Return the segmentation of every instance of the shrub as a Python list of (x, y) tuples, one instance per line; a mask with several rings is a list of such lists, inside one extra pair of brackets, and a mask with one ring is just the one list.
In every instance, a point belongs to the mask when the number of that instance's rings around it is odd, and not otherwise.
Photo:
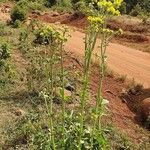
[(20, 0), (17, 2), (17, 6), (20, 6), (22, 8), (27, 8), (29, 3), (29, 1), (27, 0)]
[[(0, 46), (0, 70), (1, 74), (0, 75), (5, 76), (7, 75), (4, 73), (9, 72), (10, 69), (9, 60), (11, 56), (10, 51), (10, 47), (8, 43), (6, 42), (7, 43), (2, 43)], [(1, 83), (1, 79), (0, 81)]]
[(40, 44), (48, 44), (53, 41), (53, 35), (52, 37), (53, 33), (52, 34), (53, 30), (51, 26), (45, 25), (41, 27), (39, 27), (39, 30), (38, 28), (35, 34), (36, 38), (36, 40), (35, 41)]
[(11, 14), (11, 19), (13, 23), (17, 20), (22, 21), (26, 20), (27, 16), (27, 10), (26, 9), (19, 6), (15, 6), (12, 11)]
[(16, 6), (12, 9), (11, 14), (11, 19), (13, 23), (17, 20), (22, 21), (26, 20), (27, 16), (28, 5), (28, 1), (24, 0), (21, 0), (17, 2)]

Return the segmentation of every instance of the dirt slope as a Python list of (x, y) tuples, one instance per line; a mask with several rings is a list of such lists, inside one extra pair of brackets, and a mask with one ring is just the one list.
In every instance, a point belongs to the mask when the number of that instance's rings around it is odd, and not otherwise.
[[(130, 79), (134, 78), (138, 83), (142, 83), (146, 89), (147, 88), (150, 87), (150, 55), (147, 53), (142, 52), (119, 44), (110, 43), (107, 50), (108, 60), (108, 65), (111, 69), (120, 74), (127, 75)], [(75, 32), (71, 32), (71, 37), (66, 44), (66, 50), (75, 53), (80, 56), (83, 56), (84, 54), (84, 43), (83, 39), (85, 34), (78, 31), (73, 31)], [(95, 49), (94, 53), (97, 53), (98, 49), (96, 48)], [(98, 46), (98, 42), (97, 45), (97, 47)], [(93, 58), (94, 60), (94, 55)]]

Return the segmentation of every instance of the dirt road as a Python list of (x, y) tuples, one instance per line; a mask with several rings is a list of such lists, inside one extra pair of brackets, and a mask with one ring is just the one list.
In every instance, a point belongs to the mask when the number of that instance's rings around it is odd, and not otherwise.
[[(108, 65), (111, 69), (117, 73), (125, 75), (127, 75), (128, 78), (134, 78), (137, 83), (142, 83), (146, 89), (150, 87), (150, 54), (143, 52), (118, 44), (110, 43), (107, 50), (108, 60)], [(77, 54), (77, 55), (82, 56), (84, 55), (84, 43), (83, 39), (85, 34), (78, 31), (75, 31), (71, 33), (71, 37), (72, 36), (67, 42), (65, 47), (67, 51), (70, 51)], [(97, 53), (98, 48), (96, 48), (94, 54), (95, 53)], [(99, 45), (97, 43), (97, 45), (96, 47)]]

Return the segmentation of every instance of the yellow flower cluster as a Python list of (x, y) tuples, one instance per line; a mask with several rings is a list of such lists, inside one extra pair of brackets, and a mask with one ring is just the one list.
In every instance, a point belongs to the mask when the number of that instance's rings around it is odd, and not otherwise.
[(105, 28), (107, 29), (103, 29), (102, 31), (107, 34), (111, 34), (115, 31)]
[(121, 5), (123, 1), (124, 0), (114, 0), (114, 4), (113, 2), (115, 8), (118, 9)]
[(120, 13), (117, 9), (119, 8), (123, 0), (113, 0), (113, 2), (112, 2), (109, 0), (99, 0), (99, 2), (97, 4), (99, 8), (104, 10), (106, 12), (112, 15), (119, 15)]
[(62, 33), (55, 28), (55, 27), (49, 25), (45, 25), (40, 29), (39, 34), (40, 36), (47, 39), (52, 38), (54, 40), (65, 41), (66, 39), (63, 35), (63, 33)]
[(88, 19), (89, 22), (99, 24), (103, 24), (104, 22), (104, 20), (102, 16), (96, 17), (98, 16), (89, 16)]

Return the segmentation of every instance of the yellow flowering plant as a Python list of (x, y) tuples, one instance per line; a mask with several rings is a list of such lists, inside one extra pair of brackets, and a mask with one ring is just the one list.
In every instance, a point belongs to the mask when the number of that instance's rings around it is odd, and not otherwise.
[[(95, 137), (101, 137), (101, 141), (98, 141), (98, 149), (108, 149), (106, 140), (105, 139), (103, 135), (103, 132), (101, 124), (101, 119), (104, 114), (106, 106), (109, 102), (103, 98), (102, 90), (104, 77), (105, 77), (107, 58), (106, 53), (107, 47), (109, 43), (111, 38), (115, 35), (122, 32), (122, 30), (116, 31), (110, 30), (107, 26), (107, 22), (110, 17), (120, 15), (119, 8), (120, 7), (123, 0), (93, 0), (91, 4), (90, 5), (90, 11), (88, 10), (89, 17), (88, 15), (87, 19), (89, 22), (89, 26), (86, 34), (85, 41), (85, 59), (84, 68), (83, 85), (83, 89), (81, 95), (81, 102), (80, 123), (80, 127), (79, 144), (78, 149), (81, 150), (82, 148), (82, 139), (84, 130), (85, 120), (86, 120), (85, 109), (87, 98), (88, 93), (89, 75), (90, 67), (92, 56), (92, 54), (95, 48), (96, 44), (96, 43), (100, 41), (98, 48), (99, 48), (98, 54), (99, 56), (99, 82), (98, 84), (99, 86), (96, 99), (96, 106), (92, 109), (92, 113), (91, 115), (93, 120), (92, 135), (91, 145), (91, 149), (94, 149), (94, 145), (96, 140)], [(98, 39), (100, 36), (100, 40)], [(96, 3), (96, 8), (95, 6)]]
[[(62, 104), (61, 107), (61, 113), (60, 117), (62, 120), (60, 121), (61, 127), (61, 132), (58, 134), (62, 135), (62, 138), (60, 144), (59, 142), (60, 147), (64, 147), (65, 143), (65, 118), (66, 114), (65, 105), (66, 101), (65, 90), (65, 83), (64, 79), (65, 75), (64, 70), (64, 45), (67, 40), (69, 36), (68, 32), (68, 28), (64, 26), (51, 25), (47, 24), (39, 24), (38, 28), (35, 31), (35, 41), (36, 43), (44, 45), (45, 49), (44, 53), (42, 53), (42, 57), (39, 53), (39, 63), (37, 60), (39, 67), (40, 65), (39, 72), (42, 72), (43, 76), (39, 79), (45, 81), (47, 81), (42, 83), (42, 87), (39, 89), (40, 93), (40, 95), (44, 101), (45, 102), (45, 106), (48, 117), (48, 126), (50, 130), (49, 141), (53, 150), (57, 149), (57, 145), (55, 140), (57, 135), (56, 134), (57, 130), (56, 132), (54, 124), (55, 123), (53, 113), (53, 101), (55, 97), (56, 96), (54, 91), (58, 85), (56, 77), (58, 74), (60, 77), (60, 82), (59, 80), (61, 87), (60, 96)], [(60, 65), (60, 69), (55, 69), (58, 64)], [(38, 53), (37, 50), (36, 53)]]
[(35, 41), (40, 44), (44, 44), (47, 45), (49, 44), (54, 45), (60, 43), (62, 40), (63, 42), (67, 41), (67, 39), (64, 35), (64, 29), (66, 33), (67, 31), (68, 33), (67, 28), (65, 28), (63, 27), (58, 29), (56, 26), (44, 24), (45, 25), (42, 25), (37, 29), (35, 33), (36, 39)]

